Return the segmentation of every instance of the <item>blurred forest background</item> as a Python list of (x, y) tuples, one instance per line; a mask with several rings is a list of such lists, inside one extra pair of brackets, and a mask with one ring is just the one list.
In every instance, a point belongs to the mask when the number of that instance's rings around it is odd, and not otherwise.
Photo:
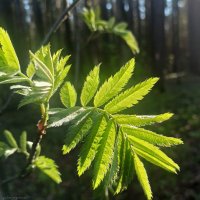
[[(137, 82), (151, 76), (157, 76), (161, 78), (159, 85), (151, 94), (130, 112), (138, 114), (158, 114), (166, 112), (172, 112), (176, 114), (171, 120), (150, 129), (155, 129), (158, 133), (182, 138), (185, 144), (165, 151), (180, 164), (181, 170), (177, 177), (146, 163), (151, 184), (155, 199), (164, 200), (200, 200), (200, 156), (199, 152), (200, 140), (200, 58), (200, 0), (80, 0), (79, 4), (70, 14), (68, 18), (62, 22), (50, 40), (53, 51), (63, 47), (65, 54), (71, 54), (71, 60), (72, 66), (70, 74), (70, 78), (79, 89), (81, 88), (84, 78), (89, 71), (97, 63), (102, 62), (101, 73), (102, 80), (118, 70), (127, 60), (134, 56), (136, 57), (136, 71), (132, 82)], [(97, 192), (92, 192), (91, 185), (89, 181), (89, 173), (80, 178), (76, 174), (76, 164), (77, 154), (75, 149), (70, 155), (62, 156), (61, 151), (63, 137), (65, 133), (64, 129), (53, 129), (48, 132), (42, 144), (42, 152), (51, 158), (55, 159), (62, 173), (63, 182), (58, 186), (47, 177), (39, 173), (34, 173), (24, 180), (13, 182), (1, 188), (3, 196), (14, 197), (24, 197), (28, 199), (41, 200), (67, 199), (71, 200), (102, 199)], [(7, 30), (11, 38), (23, 69), (27, 66), (29, 58), (28, 50), (36, 51), (43, 43), (44, 39), (52, 25), (65, 8), (72, 4), (74, 0), (0, 0), (0, 25)], [(27, 107), (17, 110), (19, 99), (17, 95), (12, 96), (9, 87), (0, 87), (0, 130), (9, 129), (18, 137), (23, 130), (27, 130), (29, 140), (33, 140), (39, 116), (38, 106)], [(102, 18), (107, 19), (114, 16), (118, 22), (125, 21), (139, 43), (140, 53), (135, 56), (120, 38), (107, 34), (101, 35), (93, 40), (89, 40), (91, 34), (81, 17), (83, 7), (94, 7), (100, 6)], [(22, 157), (10, 157), (6, 162), (1, 158), (0, 163), (0, 181), (16, 173), (23, 166)], [(112, 198), (118, 200), (145, 199), (143, 192), (135, 177), (128, 190)], [(51, 107), (61, 102), (56, 97)], [(1, 133), (0, 139), (4, 138)]]

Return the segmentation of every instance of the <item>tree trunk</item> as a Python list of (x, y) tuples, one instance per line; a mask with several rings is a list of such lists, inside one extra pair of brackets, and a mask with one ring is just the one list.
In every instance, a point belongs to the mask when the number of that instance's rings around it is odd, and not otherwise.
[(188, 3), (188, 15), (189, 41), (190, 62), (191, 71), (197, 74), (200, 74), (200, 35), (200, 28), (199, 24), (200, 14), (199, 7), (200, 9), (200, 1), (198, 0), (189, 0)]
[(172, 40), (172, 46), (173, 50), (172, 48), (174, 58), (173, 67), (173, 72), (178, 72), (179, 70), (179, 50), (180, 52), (179, 43), (179, 14), (178, 1), (180, 0), (173, 0), (173, 4), (172, 17), (172, 33), (173, 31)]
[(162, 90), (164, 90), (164, 79), (165, 59), (165, 39), (164, 20), (164, 12), (165, 4), (164, 0), (152, 0), (151, 9), (152, 14), (151, 15), (152, 37), (153, 63), (153, 68), (157, 76), (160, 77), (160, 81), (159, 82), (161, 91)]

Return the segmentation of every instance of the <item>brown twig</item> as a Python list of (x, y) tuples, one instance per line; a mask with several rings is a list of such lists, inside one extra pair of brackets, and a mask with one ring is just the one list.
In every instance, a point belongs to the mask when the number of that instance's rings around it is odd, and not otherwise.
[(63, 21), (64, 21), (68, 18), (69, 12), (73, 10), (76, 5), (81, 1), (79, 0), (77, 0), (73, 2), (70, 6), (65, 8), (65, 9), (58, 18), (50, 29), (43, 41), (42, 44), (43, 45), (47, 43), (50, 39), (53, 33), (56, 32), (56, 31), (59, 27)]

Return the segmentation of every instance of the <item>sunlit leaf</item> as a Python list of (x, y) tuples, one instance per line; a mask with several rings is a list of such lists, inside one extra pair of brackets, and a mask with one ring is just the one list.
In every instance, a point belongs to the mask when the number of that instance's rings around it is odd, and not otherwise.
[(65, 107), (74, 107), (76, 103), (77, 98), (77, 94), (74, 87), (70, 82), (66, 82), (62, 87), (60, 93), (60, 97), (61, 101)]
[(95, 94), (97, 90), (99, 83), (99, 64), (97, 67), (96, 65), (92, 71), (91, 71), (87, 77), (85, 83), (84, 81), (84, 85), (81, 93), (81, 103), (84, 107), (85, 106), (88, 104)]
[(128, 81), (131, 77), (134, 69), (135, 61), (136, 60), (132, 59), (124, 65), (114, 76), (112, 76), (106, 81), (104, 83), (100, 88), (94, 98), (94, 103), (95, 107), (99, 107), (104, 104), (109, 100), (118, 94), (124, 87), (127, 83)]
[(148, 200), (152, 199), (152, 193), (148, 178), (148, 176), (145, 169), (143, 164), (139, 158), (135, 153), (134, 155), (134, 161), (136, 173), (139, 181), (143, 189), (145, 194), (146, 194)]
[(108, 112), (112, 114), (116, 113), (123, 110), (127, 108), (129, 108), (138, 103), (138, 101), (143, 99), (145, 95), (149, 93), (151, 89), (158, 80), (158, 78), (151, 78), (134, 86), (122, 93), (117, 96), (107, 104), (105, 105), (104, 109)]
[(0, 26), (0, 70), (1, 72), (5, 72), (7, 74), (15, 74), (20, 71), (20, 66), (19, 61), (16, 54), (13, 46), (9, 36), (7, 32), (2, 28)]
[(60, 173), (58, 170), (58, 166), (55, 164), (54, 160), (51, 159), (44, 156), (40, 156), (36, 159), (35, 163), (36, 167), (40, 169), (40, 170), (54, 181), (59, 184), (60, 183), (62, 182), (61, 178)]

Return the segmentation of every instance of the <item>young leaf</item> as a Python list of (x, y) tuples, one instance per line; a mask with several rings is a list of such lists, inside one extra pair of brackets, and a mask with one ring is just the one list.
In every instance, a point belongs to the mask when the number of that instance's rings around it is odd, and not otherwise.
[(0, 26), (0, 70), (1, 72), (5, 72), (7, 74), (15, 74), (20, 71), (20, 66), (19, 61), (16, 54), (13, 46), (9, 36), (6, 31), (2, 28)]
[(65, 146), (64, 144), (62, 151), (63, 149), (63, 154), (67, 154), (68, 153), (83, 139), (90, 129), (92, 125), (92, 119), (91, 121), (90, 116), (91, 112), (90, 111), (88, 112), (87, 110), (87, 114), (81, 116), (77, 123), (76, 123), (73, 125), (68, 129), (66, 137), (64, 143), (65, 141)]
[(98, 149), (98, 152), (95, 159), (94, 170), (93, 175), (94, 173), (93, 182), (93, 187), (94, 189), (98, 187), (100, 183), (104, 178), (109, 168), (112, 161), (113, 156), (113, 152), (115, 140), (116, 133), (115, 126), (114, 122), (111, 119), (108, 123), (104, 133), (103, 132), (101, 143)]
[(107, 124), (105, 117), (101, 114), (99, 114), (91, 119), (93, 119), (93, 124), (92, 128), (87, 137), (85, 142), (82, 146), (80, 153), (80, 155), (78, 161), (78, 166), (77, 171), (78, 169), (78, 175), (80, 176), (89, 168), (91, 164), (94, 159), (100, 144), (101, 139)]
[(127, 23), (123, 22), (116, 24), (114, 28), (114, 32), (118, 32), (126, 29), (128, 25)]
[(136, 154), (135, 152), (134, 154), (134, 161), (136, 173), (139, 181), (143, 189), (145, 194), (146, 194), (148, 200), (151, 200), (152, 198), (152, 193), (147, 173), (143, 164), (139, 158)]
[(176, 170), (179, 170), (179, 166), (163, 152), (157, 147), (149, 143), (139, 139), (133, 136), (128, 136), (130, 143), (131, 141), (132, 147), (136, 153), (150, 162), (158, 166), (162, 167), (162, 168), (171, 172), (176, 173)]
[(67, 75), (70, 69), (71, 65), (67, 65), (65, 68), (60, 70), (56, 75), (54, 85), (54, 92), (56, 92), (56, 90), (60, 87)]
[(76, 103), (77, 98), (77, 94), (74, 87), (70, 82), (66, 82), (61, 89), (60, 93), (60, 97), (61, 101), (65, 107), (74, 107)]
[(31, 57), (33, 60), (36, 71), (36, 74), (40, 77), (45, 79), (45, 81), (47, 81), (51, 83), (54, 82), (54, 78), (53, 75), (49, 69), (42, 60), (39, 59), (37, 55), (33, 54), (31, 51), (29, 52)]
[(17, 149), (18, 147), (17, 143), (11, 132), (7, 130), (4, 131), (4, 137), (5, 135), (6, 139), (10, 146)]
[(43, 156), (40, 156), (36, 159), (35, 164), (37, 168), (38, 168), (44, 173), (48, 176), (54, 181), (59, 184), (60, 183), (62, 182), (60, 175), (60, 172), (58, 171), (58, 167), (55, 163), (54, 160), (51, 159)]
[(22, 108), (21, 107), (31, 103), (39, 103), (37, 104), (45, 102), (47, 95), (47, 93), (48, 91), (44, 93), (45, 92), (39, 91), (37, 92), (32, 92), (28, 95), (26, 96), (21, 100), (19, 106), (18, 104), (18, 108)]
[(113, 115), (113, 116), (119, 124), (125, 124), (134, 126), (139, 127), (149, 125), (156, 123), (160, 123), (167, 120), (173, 116), (173, 114), (171, 113), (163, 113), (165, 114), (155, 115), (129, 115), (119, 114)]
[(183, 141), (180, 139), (171, 137), (167, 137), (162, 135), (157, 134), (151, 131), (136, 127), (132, 126), (125, 125), (127, 126), (122, 126), (122, 128), (123, 132), (127, 134), (127, 135), (131, 135), (135, 137), (143, 140), (155, 145), (169, 147), (171, 146), (183, 144)]
[(92, 31), (96, 31), (96, 20), (95, 13), (93, 9), (90, 9), (84, 8), (83, 14), (82, 12), (83, 19), (87, 25), (90, 30)]
[(36, 71), (34, 65), (32, 61), (31, 61), (28, 66), (26, 70), (26, 73), (28, 77), (32, 79), (32, 78), (34, 75)]
[(27, 78), (25, 78), (18, 76), (11, 76), (3, 75), (5, 76), (0, 76), (0, 84), (9, 84), (23, 82), (27, 81)]
[(99, 83), (99, 64), (97, 67), (96, 65), (92, 71), (91, 71), (87, 77), (82, 90), (81, 95), (81, 103), (84, 107), (85, 106), (88, 104), (95, 94), (97, 90)]
[(27, 152), (27, 135), (26, 131), (24, 131), (21, 133), (20, 140), (20, 148), (22, 152)]
[(136, 60), (132, 59), (124, 65), (112, 78), (112, 76), (106, 81), (104, 83), (100, 88), (94, 98), (94, 103), (95, 107), (98, 107), (104, 104), (109, 100), (119, 93), (124, 87), (127, 83), (128, 81), (131, 77), (134, 69), (135, 61)]
[(10, 149), (10, 147), (6, 144), (2, 142), (0, 142), (0, 157), (4, 155), (5, 155), (6, 151)]
[(140, 51), (138, 45), (138, 44), (136, 39), (132, 33), (131, 31), (125, 30), (120, 30), (120, 31), (115, 29), (115, 32), (114, 33), (122, 38), (131, 50), (133, 53), (134, 54), (140, 53), (138, 52)]
[(146, 94), (148, 94), (151, 89), (158, 80), (158, 78), (151, 78), (147, 80), (132, 87), (124, 92), (120, 94), (112, 100), (107, 104), (105, 105), (104, 109), (109, 113), (113, 114), (123, 110), (127, 108), (129, 108), (138, 103), (139, 100), (143, 99)]

